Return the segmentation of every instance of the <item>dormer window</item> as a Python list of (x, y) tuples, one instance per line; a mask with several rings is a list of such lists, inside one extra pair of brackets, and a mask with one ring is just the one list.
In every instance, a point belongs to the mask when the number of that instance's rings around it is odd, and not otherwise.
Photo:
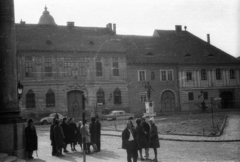
[(189, 53), (188, 53), (183, 56), (186, 57), (193, 56)]
[(89, 44), (91, 46), (95, 45), (94, 44), (93, 41), (90, 41)]
[(147, 56), (152, 56), (154, 54), (151, 52), (146, 53)]
[(211, 53), (207, 55), (210, 57), (213, 57), (215, 55)]

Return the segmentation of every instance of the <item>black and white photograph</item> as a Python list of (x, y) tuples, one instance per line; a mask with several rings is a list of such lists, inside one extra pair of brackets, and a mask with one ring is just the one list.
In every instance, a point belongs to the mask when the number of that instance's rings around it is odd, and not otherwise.
[(240, 0), (78, 0), (0, 0), (0, 162), (144, 162), (240, 162)]

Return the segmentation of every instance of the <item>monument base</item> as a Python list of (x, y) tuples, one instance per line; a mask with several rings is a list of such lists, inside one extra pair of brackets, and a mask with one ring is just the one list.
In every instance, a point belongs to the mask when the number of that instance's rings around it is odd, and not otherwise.
[(148, 117), (152, 117), (156, 116), (156, 113), (154, 111), (154, 101), (148, 101), (146, 102), (145, 103), (146, 113), (144, 113), (144, 116)]
[(15, 114), (0, 114), (0, 152), (3, 153), (7, 153), (8, 155), (12, 155), (17, 157), (20, 158), (24, 158), (25, 156), (25, 132), (26, 120)]

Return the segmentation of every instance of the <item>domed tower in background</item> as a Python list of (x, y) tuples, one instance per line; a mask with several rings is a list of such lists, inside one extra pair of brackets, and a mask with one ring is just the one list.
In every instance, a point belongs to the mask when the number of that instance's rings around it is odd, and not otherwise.
[(47, 11), (47, 7), (45, 5), (45, 10), (39, 20), (38, 24), (41, 25), (57, 25), (55, 22), (53, 17), (49, 14), (51, 12)]

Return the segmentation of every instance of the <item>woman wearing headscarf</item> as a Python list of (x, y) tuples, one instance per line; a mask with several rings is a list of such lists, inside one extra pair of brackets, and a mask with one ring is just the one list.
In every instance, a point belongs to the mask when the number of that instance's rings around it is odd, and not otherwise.
[(149, 121), (150, 125), (150, 129), (149, 142), (149, 148), (153, 148), (155, 157), (153, 160), (155, 162), (159, 161), (157, 159), (157, 148), (161, 147), (160, 146), (158, 135), (158, 130), (155, 124), (155, 122), (154, 118), (150, 118)]
[(33, 151), (37, 150), (38, 144), (38, 139), (37, 139), (38, 137), (37, 136), (36, 129), (33, 124), (33, 120), (31, 119), (29, 119), (28, 122), (28, 124), (26, 128), (25, 129), (26, 145), (26, 150), (28, 154), (28, 159), (33, 159), (33, 155), (32, 157)]

